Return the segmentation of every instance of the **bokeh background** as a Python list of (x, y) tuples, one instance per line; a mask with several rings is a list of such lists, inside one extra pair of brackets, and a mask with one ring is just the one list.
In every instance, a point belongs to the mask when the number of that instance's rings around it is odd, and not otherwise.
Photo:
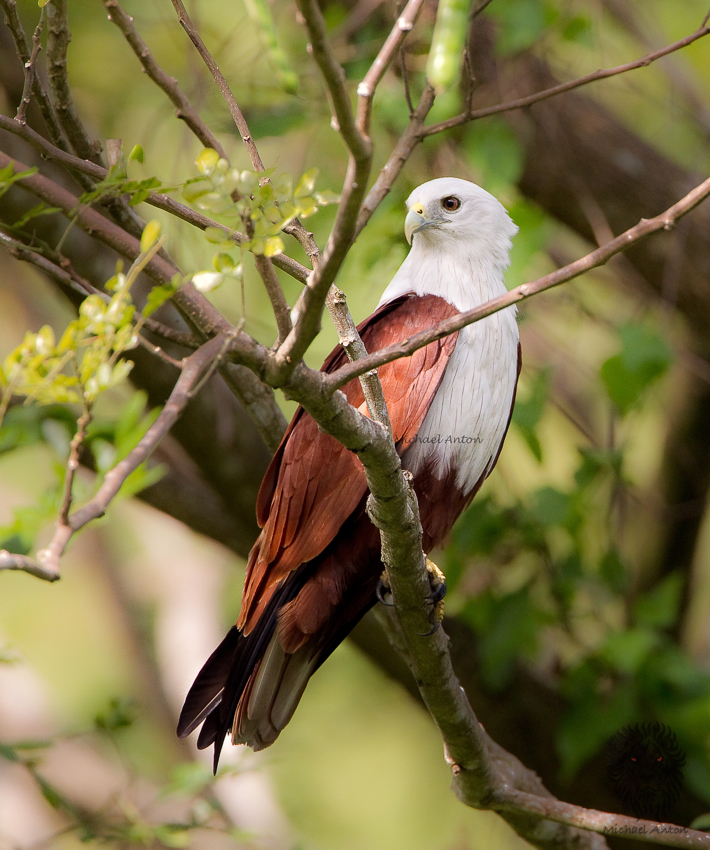
[[(653, 720), (671, 725), (687, 754), (684, 800), (668, 815), (687, 825), (710, 808), (710, 661), (707, 490), (710, 480), (710, 213), (701, 207), (672, 232), (654, 237), (607, 266), (521, 305), (524, 363), (516, 414), (499, 465), (437, 559), (449, 576), (448, 619), (456, 665), (485, 727), (565, 800), (620, 812), (604, 775), (604, 742), (624, 724)], [(262, 444), (246, 461), (236, 455), (233, 412), (216, 391), (206, 399), (218, 419), (192, 417), (161, 460), (189, 477), (214, 444), (222, 451), (239, 538), (216, 521), (212, 539), (155, 507), (168, 504), (159, 489), (114, 503), (106, 517), (76, 538), (63, 560), (63, 579), (50, 585), (18, 572), (0, 574), (0, 848), (74, 848), (87, 841), (129, 846), (447, 850), (525, 845), (496, 815), (466, 810), (452, 795), (439, 737), (375, 622), (367, 621), (315, 676), (294, 719), (273, 748), (260, 755), (225, 747), (224, 774), (212, 784), (208, 757), (173, 736), (177, 711), (197, 670), (237, 615), (258, 473), (269, 456)], [(710, 42), (705, 38), (657, 63), (520, 111), (487, 118), (429, 138), (415, 150), (395, 185), (353, 248), (338, 280), (358, 321), (370, 313), (407, 250), (402, 231), (404, 200), (416, 184), (447, 173), (475, 180), (501, 199), (520, 228), (507, 281), (511, 287), (569, 262), (643, 217), (655, 216), (707, 175), (710, 164)], [(705, 0), (494, 0), (470, 25), (464, 81), (437, 99), (429, 124), (456, 115), (470, 96), (475, 107), (501, 102), (595, 70), (630, 61), (696, 31), (707, 12)], [(221, 1), (188, 6), (238, 99), (266, 165), (295, 178), (317, 165), (319, 189), (340, 190), (347, 160), (292, 3), (271, 5), (280, 44), (300, 82), (296, 96), (282, 91), (245, 5)], [(91, 136), (144, 147), (144, 163), (131, 162), (129, 175), (176, 186), (195, 176), (200, 146), (147, 76), (99, 1), (69, 0), (69, 74), (76, 106)], [(11, 408), (0, 431), (0, 548), (34, 553), (49, 538), (73, 425), (61, 410), (20, 406)], [(250, 166), (223, 102), (165, 0), (126, 1), (125, 8), (160, 65), (177, 79), (239, 168)], [(0, 357), (14, 350), (27, 331), (49, 324), (59, 333), (76, 313), (55, 283), (0, 250)], [(409, 120), (402, 61), (415, 101), (420, 92), (436, 8), (429, 5), (374, 98), (375, 176)], [(391, 26), (397, 10), (390, 2), (325, 0), (323, 10), (353, 93)], [(140, 429), (142, 418), (160, 399), (143, 368), (137, 390), (128, 382), (102, 397), (97, 413), (104, 426), (92, 450), (107, 452)], [(226, 284), (209, 296), (226, 317), (269, 345), (277, 335), (267, 298), (247, 256), (242, 316), (239, 286)], [(196, 229), (141, 204), (140, 215), (161, 220), (170, 253), (186, 273), (210, 268), (214, 249)], [(0, 24), (0, 112), (14, 116), (23, 73), (6, 26)], [(96, 286), (111, 276), (113, 260), (84, 244), (72, 249)], [(29, 204), (17, 188), (0, 199), (0, 227), (6, 230)], [(317, 367), (337, 340), (328, 320), (305, 359)], [(327, 206), (306, 222), (323, 246), (335, 211)], [(4, 151), (46, 167), (12, 135), (0, 133)], [(36, 3), (20, 0), (17, 7), (29, 36), (40, 15)], [(91, 495), (95, 476), (83, 471), (78, 498)], [(301, 285), (279, 274), (291, 304)], [(305, 261), (296, 243), (287, 239), (286, 251)], [(287, 418), (295, 406), (278, 398)], [(67, 228), (58, 215), (46, 227)]]

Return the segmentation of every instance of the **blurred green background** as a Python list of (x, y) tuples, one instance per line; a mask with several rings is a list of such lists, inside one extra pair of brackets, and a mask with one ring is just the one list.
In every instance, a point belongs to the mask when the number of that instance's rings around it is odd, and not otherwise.
[[(671, 725), (687, 753), (687, 808), (674, 814), (685, 824), (710, 807), (709, 535), (704, 508), (710, 461), (705, 455), (710, 313), (702, 314), (710, 260), (693, 243), (693, 226), (682, 224), (648, 259), (624, 258), (521, 306), (524, 365), (514, 423), (496, 471), (437, 558), (449, 577), (447, 611), (465, 630), (482, 692), (469, 694), (474, 709), (521, 703), (521, 714), (508, 718), (511, 738), (539, 739), (550, 759), (542, 767), (516, 752), (555, 792), (581, 804), (614, 807), (603, 779), (604, 741), (623, 724), (654, 720)], [(524, 844), (498, 816), (467, 810), (453, 796), (439, 736), (421, 706), (368, 655), (347, 641), (314, 678), (294, 719), (273, 748), (260, 755), (225, 749), (226, 774), (212, 787), (206, 761), (172, 736), (176, 713), (192, 678), (238, 612), (244, 561), (226, 548), (135, 499), (124, 499), (70, 545), (61, 582), (50, 585), (19, 573), (0, 574), (0, 848), (71, 848), (85, 841), (115, 842), (115, 846), (273, 847), (336, 850), (517, 847)], [(532, 112), (481, 120), (420, 144), (347, 259), (338, 281), (358, 322), (371, 312), (407, 250), (402, 231), (404, 198), (422, 181), (449, 173), (476, 181), (500, 198), (519, 226), (507, 283), (515, 287), (579, 256), (620, 228), (605, 205), (622, 207), (629, 225), (666, 207), (661, 192), (654, 209), (603, 186), (589, 165), (564, 162), (585, 227), (564, 218), (563, 190), (535, 194)], [(562, 80), (634, 59), (696, 30), (707, 10), (703, 1), (494, 0), (472, 27), (472, 56), (497, 67), (492, 82), (478, 73), (474, 104), (511, 99), (522, 76), (541, 81), (540, 63)], [(239, 100), (266, 166), (295, 177), (317, 165), (319, 189), (340, 192), (347, 159), (292, 4), (272, 4), (278, 40), (299, 80), (298, 94), (284, 93), (243, 3), (193, 2), (189, 10)], [(70, 0), (69, 74), (76, 106), (90, 134), (144, 147), (144, 163), (130, 162), (129, 175), (174, 185), (195, 176), (200, 144), (173, 115), (173, 107), (145, 75), (101, 3)], [(609, 133), (608, 163), (642, 185), (663, 182), (665, 171), (647, 172), (646, 147), (690, 182), (673, 181), (676, 200), (710, 167), (709, 47), (703, 39), (665, 61), (584, 89), (584, 96), (627, 130), (639, 149), (628, 149)], [(0, 432), (0, 548), (34, 552), (49, 539), (71, 430), (62, 414), (13, 408)], [(169, 2), (125, 3), (156, 59), (180, 84), (240, 169), (250, 165), (223, 102), (177, 22)], [(0, 252), (0, 357), (47, 322), (59, 333), (73, 317), (71, 305), (38, 272)], [(322, 7), (352, 91), (369, 66), (396, 16), (393, 4), (325, 2)], [(268, 300), (247, 256), (242, 317), (239, 285), (226, 284), (208, 296), (226, 316), (269, 346), (277, 336)], [(377, 90), (373, 119), (376, 175), (408, 121), (399, 59)], [(199, 231), (142, 204), (140, 215), (161, 220), (170, 254), (187, 274), (211, 267), (214, 250)], [(407, 77), (417, 99), (436, 10), (427, 6), (406, 47)], [(0, 111), (12, 117), (16, 57), (4, 31), (0, 83)], [(462, 82), (437, 99), (429, 124), (459, 113), (471, 87)], [(98, 416), (112, 422), (131, 406), (128, 383), (102, 397)], [(328, 320), (305, 360), (317, 367), (338, 339)], [(331, 205), (306, 221), (323, 247), (335, 215)], [(39, 18), (36, 3), (23, 0), (17, 6), (29, 35)], [(296, 300), (301, 285), (279, 272), (289, 304)], [(700, 266), (691, 298), (684, 263)], [(295, 241), (286, 238), (286, 252), (306, 262)], [(92, 475), (83, 474), (79, 496), (91, 494)], [(126, 427), (138, 429), (144, 397)], [(689, 497), (682, 483), (701, 481)], [(532, 700), (544, 692), (549, 712)], [(278, 397), (287, 417), (295, 405)], [(702, 423), (688, 436), (684, 423)]]

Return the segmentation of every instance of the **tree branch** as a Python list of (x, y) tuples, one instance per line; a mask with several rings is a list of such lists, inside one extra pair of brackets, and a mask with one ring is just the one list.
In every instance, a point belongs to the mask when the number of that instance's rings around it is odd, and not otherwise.
[[(523, 812), (572, 827), (576, 827), (609, 836), (620, 836), (645, 842), (676, 847), (710, 847), (710, 834), (667, 823), (649, 821), (585, 808), (562, 802), (553, 798), (541, 797), (508, 787), (495, 790), (489, 807), (501, 814), (515, 814)], [(461, 786), (456, 776), (455, 781), (457, 792)]]
[(68, 28), (66, 0), (53, 0), (46, 5), (48, 16), (47, 60), (47, 71), (56, 111), (60, 123), (75, 153), (81, 158), (90, 160), (101, 166), (101, 145), (90, 138), (83, 126), (75, 109), (67, 74), (67, 54), (71, 36)]
[(336, 60), (327, 36), (325, 21), (316, 0), (298, 0), (298, 6), (309, 34), (311, 51), (321, 72), (329, 93), (337, 127), (350, 153), (342, 195), (335, 222), (319, 265), (310, 276), (300, 300), (300, 308), (295, 326), (279, 349), (270, 372), (270, 383), (274, 386), (282, 385), (286, 381), (320, 329), (323, 308), (330, 288), (355, 237), (355, 224), (370, 172), (372, 157), (372, 144), (370, 139), (359, 131), (353, 115), (342, 68)]
[(406, 36), (412, 30), (425, 0), (409, 0), (369, 70), (356, 89), (359, 98), (356, 123), (361, 133), (369, 135), (372, 104), (376, 88), (392, 60), (394, 55), (400, 48)]
[(123, 10), (117, 0), (104, 0), (104, 5), (108, 13), (108, 19), (118, 27), (149, 77), (159, 88), (165, 92), (176, 108), (176, 117), (183, 120), (204, 147), (212, 148), (218, 152), (221, 157), (228, 158), (223, 147), (199, 115), (179, 86), (178, 81), (164, 72), (157, 62), (146, 44), (133, 26), (134, 19)]
[(264, 171), (264, 166), (241, 110), (227, 82), (191, 20), (181, 0), (171, 0), (179, 21), (212, 75), (215, 82), (227, 105), (249, 155), (254, 171)]
[(31, 101), (31, 94), (35, 84), (36, 70), (36, 61), (41, 49), (41, 35), (44, 19), (44, 8), (41, 9), (40, 18), (33, 35), (33, 45), (32, 52), (29, 59), (24, 65), (25, 78), (24, 83), (21, 101), (18, 107), (15, 119), (18, 123), (22, 124), (26, 123), (26, 111)]
[[(203, 372), (208, 367), (213, 368), (229, 343), (229, 337), (219, 334), (184, 360), (181, 374), (164, 408), (143, 437), (127, 456), (107, 473), (96, 495), (85, 505), (70, 515), (63, 511), (56, 524), (54, 535), (48, 546), (37, 554), (36, 564), (48, 575), (59, 577), (60, 569), (59, 562), (73, 534), (95, 519), (104, 515), (107, 507), (116, 496), (129, 475), (147, 459), (158, 444), (167, 434), (201, 383)], [(22, 567), (6, 567), (30, 570), (30, 564)], [(69, 470), (67, 477), (74, 474)]]
[[(61, 150), (68, 151), (69, 147), (57, 118), (54, 108), (38, 74), (35, 74), (33, 80), (33, 92), (45, 123), (51, 140)], [(17, 13), (17, 8), (15, 0), (0, 0), (0, 6), (5, 13), (7, 23), (14, 40), (18, 56), (24, 67), (32, 60), (25, 33)]]
[(705, 22), (697, 31), (670, 45), (648, 54), (637, 60), (609, 69), (599, 70), (570, 81), (518, 99), (482, 109), (468, 111), (455, 117), (425, 128), (421, 131), (420, 138), (424, 138), (450, 129), (480, 118), (530, 106), (545, 99), (564, 93), (596, 81), (605, 79), (640, 68), (646, 67), (661, 58), (690, 45), (710, 33), (710, 27)]
[(400, 138), (366, 197), (359, 212), (355, 232), (355, 238), (361, 232), (379, 205), (389, 192), (392, 186), (414, 149), (422, 141), (421, 132), (426, 117), (433, 105), (435, 98), (434, 89), (427, 83), (416, 109), (412, 114), (407, 128)]

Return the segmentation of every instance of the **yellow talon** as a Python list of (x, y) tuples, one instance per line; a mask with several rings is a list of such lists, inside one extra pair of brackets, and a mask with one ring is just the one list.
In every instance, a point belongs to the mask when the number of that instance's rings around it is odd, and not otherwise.
[(439, 567), (427, 557), (426, 560), (426, 567), (430, 577), (430, 583), (432, 590), (431, 600), (435, 603), (433, 611), (435, 622), (440, 623), (443, 621), (444, 613), (444, 597), (446, 593), (446, 577)]

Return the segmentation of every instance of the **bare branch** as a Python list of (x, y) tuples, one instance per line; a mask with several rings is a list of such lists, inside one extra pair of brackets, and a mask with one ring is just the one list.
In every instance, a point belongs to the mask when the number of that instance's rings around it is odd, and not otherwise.
[(66, 466), (66, 470), (62, 500), (59, 513), (59, 523), (63, 525), (67, 524), (73, 497), (73, 486), (76, 473), (79, 467), (79, 454), (87, 433), (87, 427), (92, 418), (91, 411), (87, 408), (77, 422), (77, 430), (70, 444), (70, 451)]
[(26, 123), (26, 111), (31, 99), (31, 92), (34, 87), (36, 72), (36, 61), (41, 48), (41, 35), (44, 18), (44, 8), (41, 9), (40, 18), (33, 35), (33, 46), (31, 55), (29, 59), (24, 65), (25, 77), (20, 105), (18, 107), (15, 120), (21, 124)]
[(176, 116), (186, 124), (204, 147), (213, 148), (226, 160), (227, 156), (222, 146), (201, 118), (180, 88), (177, 80), (164, 72), (133, 25), (134, 19), (123, 10), (117, 0), (103, 0), (108, 13), (108, 19), (118, 27), (140, 62), (147, 75), (166, 93), (176, 108)]
[(264, 166), (243, 115), (227, 82), (191, 20), (181, 0), (172, 0), (179, 22), (189, 37), (211, 74), (230, 111), (233, 119), (248, 152), (254, 171), (264, 171)]
[(5, 570), (14, 570), (26, 572), (31, 575), (43, 580), (52, 582), (57, 580), (61, 577), (58, 571), (52, 569), (27, 556), (11, 553), (4, 549), (0, 549), (0, 571)]
[(361, 133), (369, 135), (372, 104), (375, 91), (394, 55), (400, 48), (407, 34), (411, 31), (423, 5), (424, 0), (409, 0), (369, 70), (357, 88), (357, 93), (359, 97), (357, 117), (357, 125)]
[(66, 0), (53, 0), (46, 5), (48, 16), (47, 60), (47, 72), (54, 100), (54, 104), (59, 121), (73, 149), (78, 156), (101, 165), (101, 145), (90, 138), (83, 126), (75, 109), (67, 75), (67, 54), (71, 36), (68, 28)]
[[(48, 130), (50, 138), (60, 150), (69, 151), (69, 146), (65, 139), (50, 99), (42, 84), (39, 75), (35, 74), (33, 80), (33, 92)], [(17, 8), (15, 0), (0, 0), (0, 6), (5, 13), (8, 26), (12, 34), (19, 58), (25, 68), (30, 61), (31, 56), (25, 33), (17, 13)]]
[[(345, 293), (334, 285), (330, 289), (326, 302), (330, 314), (332, 318), (341, 344), (345, 350), (350, 361), (354, 362), (366, 356), (367, 351), (358, 332), (347, 305)], [(371, 370), (360, 376), (360, 381), (370, 417), (384, 426), (391, 433), (391, 424), (385, 398), (379, 378), (376, 370)]]
[(652, 64), (659, 59), (691, 44), (710, 33), (710, 26), (704, 23), (697, 31), (674, 43), (644, 56), (637, 60), (609, 69), (599, 70), (578, 78), (531, 95), (501, 104), (467, 112), (447, 120), (425, 128), (421, 131), (420, 138), (424, 138), (466, 123), (473, 120), (529, 106), (538, 102), (599, 80), (605, 79)]
[[(495, 791), (490, 806), (494, 810), (502, 814), (507, 813), (515, 814), (526, 813), (559, 823), (611, 836), (620, 836), (645, 842), (676, 847), (710, 847), (710, 834), (667, 823), (648, 821), (630, 817), (587, 809), (550, 798), (545, 798), (514, 789), (501, 787)], [(456, 777), (457, 791), (462, 786)]]
[(256, 268), (263, 282), (270, 299), (277, 325), (278, 333), (277, 343), (279, 346), (292, 330), (292, 325), (288, 303), (275, 273), (271, 259), (262, 254), (255, 254), (254, 259)]
[(650, 219), (642, 219), (638, 224), (581, 258), (532, 282), (523, 284), (480, 306), (444, 321), (432, 329), (417, 334), (408, 339), (369, 355), (355, 364), (345, 365), (326, 378), (332, 389), (337, 389), (352, 379), (372, 369), (410, 354), (431, 342), (455, 332), (464, 327), (527, 298), (573, 279), (605, 263), (612, 257), (649, 235), (662, 230), (671, 230), (679, 219), (691, 211), (710, 195), (710, 177), (664, 212)]
[(335, 58), (327, 36), (325, 21), (316, 0), (299, 0), (298, 7), (309, 33), (311, 51), (318, 65), (329, 92), (338, 129), (348, 148), (350, 155), (341, 200), (333, 229), (329, 237), (321, 262), (310, 276), (301, 299), (301, 307), (295, 327), (279, 349), (270, 371), (269, 382), (274, 386), (282, 385), (288, 378), (319, 331), (324, 304), (329, 290), (355, 237), (355, 224), (370, 172), (372, 157), (372, 145), (370, 139), (359, 131), (353, 115), (342, 69)]

